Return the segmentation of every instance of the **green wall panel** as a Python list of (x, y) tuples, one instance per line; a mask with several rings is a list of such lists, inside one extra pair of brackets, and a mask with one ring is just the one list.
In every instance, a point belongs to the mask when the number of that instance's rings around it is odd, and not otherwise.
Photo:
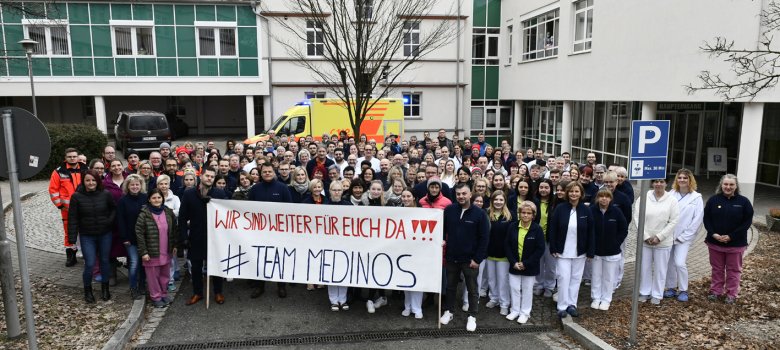
[(148, 4), (135, 4), (132, 6), (133, 16), (133, 20), (152, 20), (153, 18), (152, 10), (152, 5)]
[(51, 62), (52, 76), (72, 76), (71, 59), (67, 58), (52, 58)]
[(154, 16), (155, 24), (162, 25), (170, 25), (174, 24), (173, 5), (157, 5), (157, 3), (154, 7)]
[(45, 12), (44, 7), (44, 3), (40, 2), (26, 2), (24, 5), (26, 13), (25, 16), (27, 18), (45, 18), (44, 14)]
[(194, 25), (194, 5), (175, 5), (175, 19), (177, 25)]
[(213, 21), (216, 19), (215, 14), (215, 7), (212, 5), (196, 5), (196, 21)]
[(486, 69), (485, 94), (485, 99), (498, 99), (499, 91), (499, 66), (487, 66)]
[(47, 76), (51, 75), (50, 66), (50, 58), (36, 57), (38, 58), (33, 58), (32, 62), (33, 74), (36, 76)]
[(108, 24), (110, 19), (110, 9), (108, 4), (98, 4), (92, 3), (94, 4), (90, 4), (90, 16), (92, 24)]
[(68, 19), (68, 12), (67, 5), (61, 2), (48, 3), (47, 16), (50, 19)]
[(85, 25), (71, 25), (70, 28), (71, 41), (72, 53), (73, 56), (92, 56), (92, 50), (90, 38), (90, 27)]
[(239, 26), (257, 26), (256, 16), (252, 10), (249, 6), (237, 6), (237, 21)]
[(157, 74), (156, 69), (156, 59), (152, 58), (139, 58), (136, 60), (137, 70), (137, 76), (154, 76)]
[(197, 60), (193, 58), (187, 59), (179, 59), (178, 64), (179, 76), (198, 76), (198, 71)]
[(135, 63), (135, 59), (131, 58), (115, 58), (116, 72), (116, 76), (135, 76), (136, 74)]
[(255, 27), (238, 27), (239, 55), (241, 57), (257, 57), (258, 52), (257, 47), (257, 31)]
[(198, 71), (200, 76), (218, 76), (218, 63), (217, 59), (198, 59)]
[(487, 27), (501, 27), (500, 9), (501, 11), (501, 0), (488, 0)]
[(21, 23), (22, 16), (21, 12), (15, 9), (11, 9), (4, 7), (3, 10), (3, 23)]
[(69, 13), (69, 24), (89, 24), (89, 5), (85, 3), (68, 3)]
[(131, 20), (132, 16), (131, 5), (129, 4), (111, 4), (111, 20)]
[(74, 75), (79, 76), (90, 76), (94, 75), (92, 63), (92, 59), (88, 58), (73, 58), (73, 65)]
[(7, 67), (5, 63), (6, 62), (0, 62), (0, 76), (6, 76), (8, 75), (7, 71)]
[(174, 26), (156, 26), (155, 29), (156, 40), (157, 54), (158, 57), (176, 57), (176, 44), (174, 30)]
[(97, 58), (94, 60), (95, 72), (95, 76), (114, 76), (114, 60), (111, 58)]
[(99, 56), (110, 57), (113, 55), (113, 51), (111, 41), (111, 32), (109, 26), (92, 26), (92, 32), (93, 48), (94, 56), (101, 57)]
[[(5, 38), (5, 42), (9, 44), (9, 49), (16, 43), (21, 40), (24, 39), (23, 28), (21, 25), (5, 25), (4, 28)], [(15, 55), (22, 56), (24, 52), (20, 51), (11, 51), (8, 55)]]
[(239, 59), (240, 75), (242, 76), (258, 76), (258, 60), (254, 59)]
[[(5, 38), (3, 34), (3, 27), (1, 22), (0, 25), (0, 49), (4, 48)], [(0, 60), (0, 66), (5, 66), (5, 62), (2, 60)], [(3, 53), (5, 54), (9, 54), (8, 53), (4, 51)]]
[(24, 59), (19, 58), (19, 59), (8, 59), (9, 71), (9, 75), (14, 76), (28, 76), (28, 70), (27, 61)]
[(178, 57), (196, 57), (195, 40), (195, 27), (176, 27)]
[(473, 27), (486, 27), (487, 7), (487, 0), (474, 0), (473, 5)]
[(230, 22), (236, 21), (236, 14), (235, 7), (233, 6), (217, 5), (216, 8), (217, 17), (217, 21), (232, 21)]
[(219, 59), (219, 76), (238, 76), (238, 59)]
[(157, 59), (158, 76), (178, 76), (177, 68), (176, 59), (165, 58), (167, 59)]
[(471, 99), (484, 99), (485, 79), (485, 66), (472, 66)]

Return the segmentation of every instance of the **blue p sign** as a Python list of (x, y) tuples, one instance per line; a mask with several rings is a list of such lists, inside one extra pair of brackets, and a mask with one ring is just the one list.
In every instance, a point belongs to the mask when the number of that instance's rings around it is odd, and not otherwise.
[(668, 147), (670, 121), (632, 121), (631, 151), (629, 164), (631, 168), (629, 173), (632, 180), (647, 179), (664, 178), (666, 174), (666, 164)]

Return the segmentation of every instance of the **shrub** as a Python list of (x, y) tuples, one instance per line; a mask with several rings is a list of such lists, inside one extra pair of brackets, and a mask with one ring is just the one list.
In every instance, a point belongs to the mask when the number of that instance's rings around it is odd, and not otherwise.
[(769, 213), (771, 217), (775, 218), (780, 219), (780, 208), (770, 208)]
[(81, 153), (85, 154), (88, 160), (101, 157), (104, 149), (107, 144), (107, 138), (95, 125), (79, 124), (56, 124), (44, 123), (47, 129), (51, 140), (51, 154), (45, 168), (37, 175), (32, 179), (48, 179), (52, 171), (63, 163), (65, 150), (70, 147), (74, 147)]

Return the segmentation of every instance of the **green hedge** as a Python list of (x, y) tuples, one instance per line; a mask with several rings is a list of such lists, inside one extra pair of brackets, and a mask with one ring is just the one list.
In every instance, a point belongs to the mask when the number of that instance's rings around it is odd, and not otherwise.
[(62, 124), (44, 123), (47, 129), (51, 140), (51, 153), (50, 158), (45, 168), (37, 175), (32, 179), (48, 179), (52, 171), (64, 162), (64, 158), (65, 150), (70, 147), (74, 147), (81, 153), (85, 154), (89, 160), (101, 157), (104, 149), (107, 144), (107, 137), (98, 129), (94, 125), (80, 124)]

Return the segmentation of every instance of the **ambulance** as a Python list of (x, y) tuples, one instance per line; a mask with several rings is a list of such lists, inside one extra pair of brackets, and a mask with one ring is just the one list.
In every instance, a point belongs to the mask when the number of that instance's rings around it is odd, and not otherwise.
[[(283, 135), (292, 136), (297, 140), (310, 135), (316, 140), (322, 140), (323, 134), (332, 135), (339, 135), (341, 131), (345, 131), (349, 137), (355, 136), (356, 142), (360, 137), (354, 135), (345, 103), (339, 99), (309, 99), (298, 103), (286, 111), (282, 116), (278, 118), (266, 132), (246, 139), (243, 144), (253, 145), (260, 141), (265, 141), (269, 139), (268, 131), (273, 130), (277, 136)], [(366, 135), (368, 140), (376, 140), (377, 146), (381, 148), (387, 136), (394, 135), (401, 138), (403, 132), (404, 110), (403, 100), (399, 98), (379, 99), (368, 111), (361, 125), (360, 133)]]

